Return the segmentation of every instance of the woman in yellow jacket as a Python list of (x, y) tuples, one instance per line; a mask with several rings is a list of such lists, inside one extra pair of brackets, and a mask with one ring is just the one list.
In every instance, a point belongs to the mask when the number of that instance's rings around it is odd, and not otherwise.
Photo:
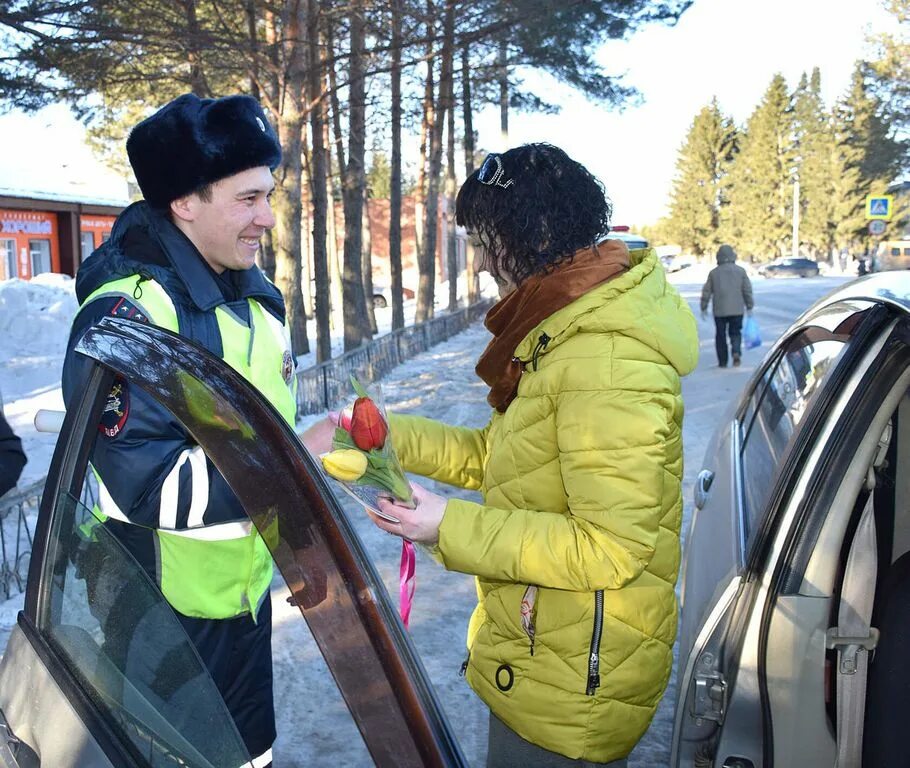
[(384, 530), (434, 547), (445, 568), (477, 576), (479, 603), (469, 624), (467, 681), (491, 709), (488, 766), (625, 765), (625, 758), (647, 728), (669, 679), (677, 620), (674, 586), (678, 575), (682, 463), (680, 376), (690, 373), (697, 361), (697, 336), (693, 313), (669, 284), (653, 250), (629, 251), (621, 241), (605, 239), (611, 210), (601, 185), (586, 169), (553, 146), (535, 143), (490, 156), (458, 192), (457, 217), (482, 249), (485, 267), (500, 282), (502, 299), (489, 311), (485, 322), (493, 337), (479, 360), (476, 371), (490, 387), (491, 422), (483, 429), (458, 428), (414, 416), (392, 416), (393, 443), (406, 470), (483, 493), (483, 504), (444, 498), (415, 486), (416, 510), (383, 501), (383, 510), (401, 523), (373, 519)]

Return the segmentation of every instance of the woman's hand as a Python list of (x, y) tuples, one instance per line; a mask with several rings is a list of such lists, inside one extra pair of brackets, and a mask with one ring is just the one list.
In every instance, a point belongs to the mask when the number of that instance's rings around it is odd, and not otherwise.
[(447, 499), (431, 492), (417, 484), (411, 483), (416, 508), (412, 509), (390, 499), (381, 498), (379, 502), (380, 510), (385, 514), (398, 519), (399, 523), (394, 523), (370, 513), (371, 518), (377, 526), (386, 531), (412, 541), (430, 545), (437, 543), (439, 536), (439, 530), (445, 511)]
[(317, 457), (332, 450), (332, 441), (340, 415), (336, 412), (329, 412), (328, 416), (312, 425), (300, 435), (301, 440), (312, 455)]

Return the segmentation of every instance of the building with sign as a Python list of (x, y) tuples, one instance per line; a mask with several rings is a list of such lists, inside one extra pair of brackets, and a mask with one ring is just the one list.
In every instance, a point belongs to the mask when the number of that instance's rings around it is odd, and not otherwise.
[(22, 150), (0, 154), (0, 279), (16, 278), (27, 279), (45, 272), (56, 272), (74, 276), (80, 263), (108, 237), (116, 217), (130, 201), (127, 180), (98, 162), (86, 145), (81, 127), (63, 107), (51, 107), (31, 116), (13, 112), (0, 118), (0, 144)]

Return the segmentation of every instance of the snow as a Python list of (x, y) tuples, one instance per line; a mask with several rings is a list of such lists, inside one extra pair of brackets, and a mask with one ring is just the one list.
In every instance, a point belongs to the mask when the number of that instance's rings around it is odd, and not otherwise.
[[(28, 283), (16, 280), (0, 283), (0, 385), (8, 418), (23, 439), (30, 459), (22, 485), (41, 478), (47, 472), (55, 436), (37, 433), (31, 423), (36, 408), (62, 408), (59, 381), (65, 343), (75, 304), (71, 280), (41, 278)], [(273, 585), (275, 686), (279, 736), (274, 748), (276, 766), (367, 766), (371, 764), (314, 643), (297, 611), (286, 603), (287, 589), (277, 580)], [(415, 600), (410, 635), (470, 765), (483, 765), (486, 746), (487, 710), (459, 675), (467, 621), (476, 599), (472, 577), (447, 572), (419, 551)], [(687, 527), (694, 480), (724, 404), (737, 396), (764, 356), (770, 343), (814, 300), (843, 282), (840, 277), (793, 281), (755, 280), (756, 311), (766, 342), (761, 349), (745, 352), (741, 369), (718, 369), (713, 358), (713, 322), (698, 321), (702, 357), (697, 370), (682, 383), (687, 416), (684, 425), (685, 460), (683, 533)], [(386, 406), (393, 411), (414, 413), (461, 425), (481, 426), (490, 414), (485, 401), (486, 389), (473, 372), (478, 354), (490, 337), (479, 322), (463, 332), (394, 369), (381, 383)], [(399, 542), (371, 524), (357, 504), (339, 491), (338, 496), (392, 595), (397, 593)], [(631, 768), (667, 765), (675, 695), (673, 680), (650, 729), (629, 760)], [(699, 295), (706, 268), (698, 264), (669, 277), (697, 313)], [(22, 604), (22, 595), (0, 604), (0, 650)], [(430, 481), (420, 481), (432, 490), (447, 496), (477, 497)], [(377, 310), (380, 327), (387, 327), (390, 310)], [(318, 415), (303, 420), (301, 428), (318, 419)]]

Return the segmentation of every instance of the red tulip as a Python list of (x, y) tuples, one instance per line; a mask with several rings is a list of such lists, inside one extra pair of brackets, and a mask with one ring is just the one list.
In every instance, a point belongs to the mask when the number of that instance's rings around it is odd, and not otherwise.
[(354, 403), (349, 432), (354, 442), (361, 450), (368, 451), (374, 449), (382, 448), (388, 434), (388, 427), (375, 403), (369, 397), (360, 397)]

